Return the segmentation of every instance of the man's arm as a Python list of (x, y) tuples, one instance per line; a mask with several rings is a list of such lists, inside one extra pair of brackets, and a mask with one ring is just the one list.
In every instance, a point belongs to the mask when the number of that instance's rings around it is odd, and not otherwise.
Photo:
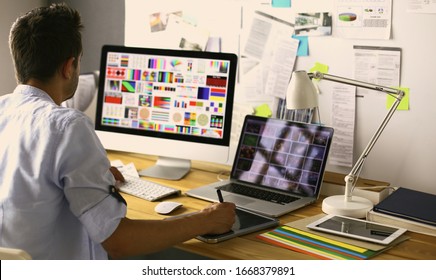
[(104, 248), (112, 258), (123, 258), (133, 256), (144, 255), (165, 249), (203, 234), (212, 233), (218, 234), (226, 232), (230, 230), (235, 220), (235, 205), (231, 203), (216, 203), (195, 214), (178, 218), (163, 220), (132, 220), (124, 217), (117, 228), (111, 236), (102, 243)]

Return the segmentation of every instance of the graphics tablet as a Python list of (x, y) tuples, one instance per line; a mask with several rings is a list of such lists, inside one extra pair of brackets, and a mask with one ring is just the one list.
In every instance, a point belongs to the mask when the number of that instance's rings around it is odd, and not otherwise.
[(307, 225), (308, 228), (329, 233), (376, 243), (387, 245), (404, 233), (406, 229), (394, 227), (358, 219), (341, 216), (332, 215), (328, 215)]
[(279, 220), (277, 219), (264, 216), (238, 208), (236, 208), (236, 220), (232, 228), (229, 232), (222, 234), (217, 235), (209, 234), (196, 237), (197, 239), (207, 243), (216, 243), (249, 233), (264, 229), (270, 227), (276, 226), (279, 224)]

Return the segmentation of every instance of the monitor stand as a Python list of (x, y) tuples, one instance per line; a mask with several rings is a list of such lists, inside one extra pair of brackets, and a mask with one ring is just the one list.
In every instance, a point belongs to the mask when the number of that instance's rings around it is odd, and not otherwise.
[(173, 158), (167, 157), (159, 157), (154, 166), (144, 169), (143, 169), (138, 172), (140, 176), (152, 177), (170, 180), (178, 180), (184, 177), (190, 170), (191, 166), (191, 160)]

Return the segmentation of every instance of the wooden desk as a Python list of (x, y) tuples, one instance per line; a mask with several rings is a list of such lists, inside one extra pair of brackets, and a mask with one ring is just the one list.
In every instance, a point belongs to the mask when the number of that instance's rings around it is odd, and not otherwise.
[[(264, 230), (236, 238), (216, 244), (209, 244), (193, 239), (176, 246), (180, 249), (215, 259), (246, 259), (250, 260), (263, 259), (271, 260), (276, 259), (315, 259), (314, 257), (278, 247), (266, 243), (256, 238), (257, 235), (268, 230)], [(193, 162), (192, 169), (184, 178), (178, 181), (171, 181), (159, 179), (149, 179), (157, 182), (180, 189), (182, 192), (182, 196), (167, 198), (181, 203), (185, 206), (175, 211), (172, 215), (178, 215), (196, 211), (207, 206), (210, 202), (188, 197), (184, 194), (187, 190), (217, 181), (217, 174), (224, 171), (230, 171), (230, 167), (221, 165)], [(374, 259), (383, 260), (422, 259), (436, 259), (436, 237), (409, 232), (406, 232), (410, 239), (375, 257)], [(150, 202), (125, 194), (123, 194), (128, 204), (128, 209), (127, 216), (132, 219), (162, 219), (168, 217), (155, 213), (154, 208), (158, 202)], [(156, 158), (135, 154), (108, 151), (108, 156), (110, 160), (120, 159), (125, 164), (133, 162), (138, 170), (153, 165)], [(322, 198), (317, 203), (308, 206), (280, 217), (280, 223), (282, 224), (321, 213), (321, 206)]]

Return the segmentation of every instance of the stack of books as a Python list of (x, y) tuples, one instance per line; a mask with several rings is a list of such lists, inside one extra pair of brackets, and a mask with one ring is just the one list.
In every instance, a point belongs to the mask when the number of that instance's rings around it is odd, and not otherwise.
[(400, 187), (390, 195), (379, 203), (375, 205), (373, 209), (367, 215), (367, 220), (408, 229), (409, 231), (436, 236), (436, 195), (418, 191), (402, 187)]

